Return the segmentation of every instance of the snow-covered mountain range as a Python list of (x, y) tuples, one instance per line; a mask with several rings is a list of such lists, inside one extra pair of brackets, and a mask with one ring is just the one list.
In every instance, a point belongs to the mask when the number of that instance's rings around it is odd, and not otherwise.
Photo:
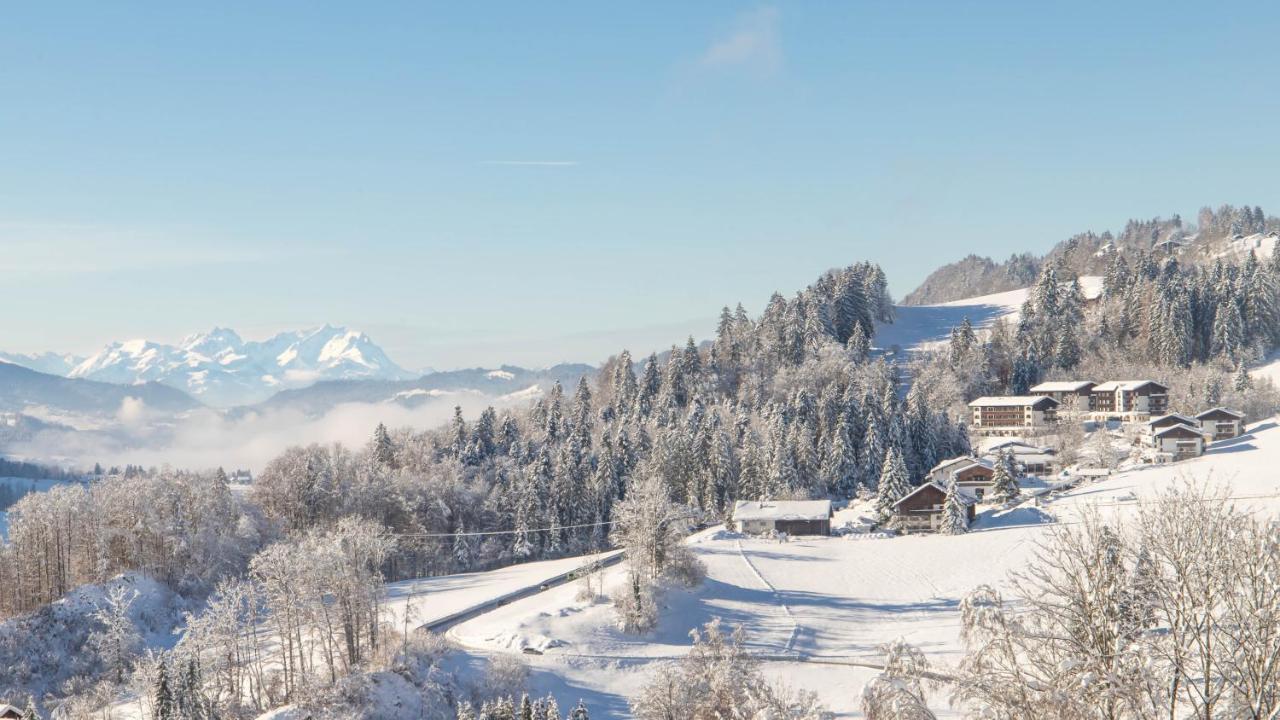
[(260, 402), (281, 389), (305, 387), (321, 380), (401, 380), (416, 376), (395, 364), (380, 347), (362, 332), (328, 325), (315, 329), (283, 332), (261, 341), (245, 341), (233, 330), (221, 328), (188, 336), (175, 345), (139, 339), (113, 342), (86, 359), (48, 354), (36, 356), (0, 356), (14, 363), (73, 378), (125, 384), (155, 382), (184, 391), (206, 405), (222, 407)]

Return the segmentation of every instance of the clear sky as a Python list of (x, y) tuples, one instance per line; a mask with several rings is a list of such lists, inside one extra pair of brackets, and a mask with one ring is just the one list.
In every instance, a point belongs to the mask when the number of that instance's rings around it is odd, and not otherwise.
[(217, 323), (250, 335), (329, 322), (364, 329), (408, 368), (599, 360), (624, 344), (638, 353), (710, 329), (719, 306), (740, 300), (756, 313), (774, 289), (794, 293), (827, 268), (867, 258), (884, 265), (896, 296), (909, 291), (935, 266), (973, 252), (995, 256), (1047, 247), (1079, 230), (1118, 228), (1128, 217), (1194, 213), (1201, 204), (1248, 203), (1276, 212), (1280, 147), (1278, 14), (1275, 4), (1193, 6), (1174, 3), (855, 2), (760, 5), (722, 2), (388, 3), (22, 3), (6, 5), (0, 47), (0, 349), (89, 352), (108, 340), (142, 336), (167, 342)]

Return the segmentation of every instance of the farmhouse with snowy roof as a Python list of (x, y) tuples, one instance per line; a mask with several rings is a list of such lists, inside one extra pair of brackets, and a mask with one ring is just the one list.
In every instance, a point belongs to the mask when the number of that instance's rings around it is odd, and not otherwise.
[(1017, 440), (1005, 440), (988, 446), (981, 456), (994, 462), (998, 459), (1001, 453), (1008, 453), (1012, 455), (1016, 470), (1022, 475), (1046, 476), (1054, 474), (1058, 468), (1058, 459), (1055, 452), (1052, 448), (1038, 446)]
[(1045, 431), (1057, 421), (1058, 401), (1046, 396), (1028, 395), (1024, 396), (986, 396), (978, 398), (969, 403), (972, 413), (971, 428), (980, 435), (1013, 435), (1032, 434)]
[(16, 707), (5, 703), (0, 703), (0, 720), (19, 720), (24, 717), (23, 711)]
[(1203, 431), (1213, 440), (1231, 439), (1240, 436), (1244, 431), (1244, 413), (1226, 408), (1218, 407), (1202, 412), (1196, 416), (1196, 421)]
[(1198, 419), (1190, 417), (1177, 413), (1168, 414), (1156, 417), (1148, 421), (1145, 425), (1148, 432), (1153, 433), (1166, 428), (1181, 424), (1190, 427), (1199, 427), (1200, 423)]
[(939, 464), (930, 474), (928, 480), (944, 487), (954, 481), (958, 487), (973, 495), (975, 500), (981, 501), (985, 494), (990, 491), (994, 474), (994, 465), (992, 461), (971, 456), (960, 456)]
[[(892, 506), (894, 523), (905, 533), (918, 532), (936, 532), (942, 524), (947, 492), (945, 488), (933, 482), (927, 482), (901, 498)], [(975, 506), (977, 499), (973, 493), (961, 487), (957, 487), (957, 495), (966, 509), (967, 520), (971, 523), (975, 517)]]
[(1159, 462), (1178, 461), (1201, 456), (1204, 452), (1205, 444), (1205, 438), (1200, 428), (1182, 424), (1176, 424), (1156, 431), (1152, 435), (1152, 443), (1155, 450), (1154, 461)]
[(829, 535), (831, 530), (832, 506), (830, 500), (796, 501), (739, 501), (735, 503), (732, 516), (732, 522), (738, 531), (752, 534), (774, 532), (786, 533), (790, 535)]

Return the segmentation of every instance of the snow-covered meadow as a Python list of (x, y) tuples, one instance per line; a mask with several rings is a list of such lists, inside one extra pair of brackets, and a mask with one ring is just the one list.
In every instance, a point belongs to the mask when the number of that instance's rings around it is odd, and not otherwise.
[[(1280, 426), (1273, 418), (1252, 425), (1245, 436), (1212, 444), (1206, 456), (1176, 464), (1138, 468), (1093, 483), (1087, 482), (1039, 506), (1030, 499), (1011, 509), (998, 512), (986, 507), (968, 535), (925, 535), (883, 538), (857, 535), (793, 539), (789, 542), (743, 537), (716, 527), (689, 540), (709, 571), (705, 584), (693, 590), (671, 590), (665, 597), (659, 625), (649, 636), (630, 636), (618, 630), (609, 603), (578, 601), (573, 583), (510, 604), (452, 628), (448, 635), (470, 654), (519, 653), (526, 644), (545, 648), (542, 654), (523, 654), (532, 668), (531, 683), (537, 692), (553, 692), (565, 700), (583, 698), (599, 717), (627, 717), (627, 700), (639, 692), (655, 665), (681, 656), (689, 649), (689, 631), (716, 617), (746, 628), (749, 649), (762, 659), (765, 676), (792, 686), (816, 691), (837, 717), (858, 717), (859, 690), (876, 671), (878, 645), (900, 637), (924, 650), (941, 671), (961, 654), (959, 604), (962, 597), (979, 584), (1006, 585), (1009, 574), (1034, 562), (1037, 544), (1050, 540), (1054, 526), (1077, 521), (1083, 509), (1094, 506), (1105, 519), (1122, 524), (1164, 490), (1184, 482), (1228, 485), (1240, 509), (1273, 514), (1280, 510), (1280, 480), (1271, 469), (1280, 464)], [(940, 717), (949, 717), (945, 686), (934, 695), (934, 706)], [(607, 571), (606, 584), (622, 580), (622, 567)], [(838, 512), (834, 526), (857, 514), (857, 509)]]

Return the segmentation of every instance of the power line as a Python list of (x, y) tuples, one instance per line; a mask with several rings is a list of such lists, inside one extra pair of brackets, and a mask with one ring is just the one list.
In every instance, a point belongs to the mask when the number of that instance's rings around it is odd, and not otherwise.
[(429, 538), (449, 538), (461, 536), (480, 536), (509, 535), (525, 533), (533, 533), (577, 529), (616, 524), (617, 521), (612, 520), (592, 523), (553, 527), (537, 528), (522, 530), (505, 530), (470, 532), (440, 533), (390, 533), (398, 537)]

